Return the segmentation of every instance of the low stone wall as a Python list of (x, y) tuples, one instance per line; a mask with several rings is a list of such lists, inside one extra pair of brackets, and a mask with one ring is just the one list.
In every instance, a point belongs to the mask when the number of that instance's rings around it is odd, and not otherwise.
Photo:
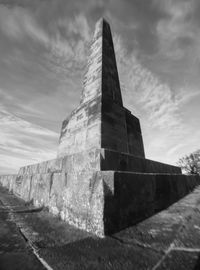
[(38, 207), (43, 206), (48, 207), (49, 211), (56, 215), (58, 215), (70, 224), (84, 230), (92, 232), (100, 237), (104, 236), (104, 224), (103, 220), (104, 200), (104, 193), (102, 177), (97, 177), (97, 173), (89, 171), (91, 172), (82, 172), (78, 174), (71, 175), (64, 172), (62, 173), (52, 173), (17, 175), (0, 176), (0, 184), (11, 191), (18, 196), (26, 201), (32, 201), (34, 205)]
[(104, 218), (105, 222), (104, 226), (106, 234), (114, 233), (130, 226), (152, 215), (157, 212), (166, 208), (170, 205), (177, 201), (193, 190), (196, 186), (200, 184), (200, 177), (197, 175), (164, 174), (148, 174), (125, 172), (114, 172), (112, 177), (108, 178), (104, 173), (104, 188), (107, 190), (104, 202)]
[(50, 160), (36, 164), (31, 165), (20, 168), (18, 175), (29, 175), (49, 173), (59, 173), (63, 172), (68, 173), (72, 171), (75, 166), (77, 171), (87, 170), (98, 171), (100, 170), (105, 171), (109, 170), (122, 171), (127, 171), (147, 173), (162, 173), (181, 174), (181, 168), (176, 166), (165, 164), (147, 159), (142, 158), (131, 155), (125, 153), (121, 153), (114, 151), (106, 149), (95, 149), (88, 150), (61, 158)]
[(87, 150), (77, 153), (70, 155), (64, 156), (64, 157), (46, 161), (39, 163), (30, 165), (23, 167), (20, 168), (18, 175), (28, 175), (50, 173), (59, 173), (63, 172), (68, 173), (77, 170), (77, 171), (88, 170), (100, 170), (100, 161), (101, 149), (100, 149), (92, 148), (94, 149)]
[(56, 172), (60, 172), (62, 171), (63, 163), (63, 159), (61, 158), (57, 159), (55, 159), (46, 161), (39, 163), (26, 166), (20, 168), (18, 175), (25, 175), (29, 174), (30, 175), (36, 174), (49, 173)]
[[(103, 187), (101, 181), (95, 177), (96, 171), (100, 171), (100, 150), (94, 149), (60, 158), (24, 167), (20, 169), (18, 174), (12, 181), (12, 185), (8, 177), (0, 178), (0, 182), (6, 187), (11, 186), (10, 190), (15, 194), (26, 201), (33, 201), (35, 206), (44, 206), (49, 208), (50, 212), (61, 216), (62, 219), (84, 230), (91, 231), (100, 236), (103, 235)], [(102, 188), (102, 192), (97, 191)]]
[(4, 187), (8, 189), (9, 191), (13, 191), (14, 187), (14, 186), (16, 182), (17, 175), (13, 175), (15, 174), (11, 175), (0, 175), (0, 184)]
[(200, 178), (196, 175), (189, 176), (176, 174), (147, 174), (126, 172), (104, 171), (81, 171), (77, 174), (61, 173), (51, 173), (2, 176), (0, 178), (0, 183), (18, 196), (27, 201), (32, 201), (35, 206), (43, 206), (48, 207), (50, 212), (61, 217), (65, 221), (77, 227), (91, 232), (101, 237), (107, 234), (116, 232), (152, 215), (156, 212), (165, 208), (181, 198), (193, 189), (196, 185), (200, 184)]
[(106, 149), (101, 149), (101, 170), (105, 170), (126, 171), (134, 172), (149, 173), (164, 173), (177, 174), (181, 174), (181, 168), (176, 166), (166, 164), (151, 160), (124, 153), (121, 153), (114, 151)]

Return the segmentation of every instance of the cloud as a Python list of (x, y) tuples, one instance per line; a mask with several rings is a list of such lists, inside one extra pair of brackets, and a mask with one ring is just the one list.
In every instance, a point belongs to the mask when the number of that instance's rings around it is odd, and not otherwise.
[(84, 40), (90, 41), (90, 36), (91, 30), (88, 24), (88, 22), (86, 18), (83, 14), (79, 13), (78, 15), (74, 16), (74, 18), (73, 20), (68, 18), (59, 18), (56, 23), (58, 27), (64, 28), (67, 33), (67, 35), (71, 35), (72, 34), (78, 35)]
[[(66, 115), (59, 115), (59, 110), (63, 110), (65, 114), (71, 109), (76, 98), (76, 86), (72, 79), (73, 75), (77, 77), (77, 71), (85, 64), (86, 46), (91, 32), (86, 17), (81, 14), (78, 14), (71, 18), (64, 19), (58, 18), (52, 22), (50, 26), (45, 28), (39, 22), (31, 11), (22, 7), (16, 6), (9, 8), (4, 6), (0, 6), (0, 31), (8, 38), (12, 41), (13, 49), (5, 59), (10, 72), (10, 78), (9, 83), (5, 89), (0, 88), (0, 96), (1, 100), (0, 105), (0, 149), (1, 173), (11, 172), (16, 172), (22, 166), (50, 159), (56, 157), (56, 152), (59, 134), (24, 119), (34, 119), (34, 122), (43, 123), (50, 126), (50, 122), (58, 118), (57, 122), (55, 126), (60, 128), (61, 122)], [(36, 47), (40, 56), (32, 59)], [(42, 56), (45, 61), (45, 66), (41, 66), (42, 60)], [(55, 112), (50, 120), (48, 115), (53, 112)], [(38, 48), (44, 48), (45, 50), (39, 50)], [(50, 68), (51, 70), (45, 69), (44, 67)], [(63, 81), (61, 78), (63, 73)], [(59, 109), (55, 108), (59, 105)]]
[(47, 49), (47, 56), (50, 60), (53, 65), (58, 66), (63, 66), (63, 68), (71, 68), (73, 62), (77, 66), (85, 60), (85, 56), (87, 52), (86, 45), (90, 38), (90, 29), (86, 17), (82, 14), (78, 14), (71, 18), (58, 18), (53, 21), (49, 25), (45, 30), (41, 24), (36, 21), (36, 16), (27, 9), (19, 6), (15, 6), (11, 8), (4, 6), (0, 6), (0, 27), (4, 34), (13, 39), (23, 42), (28, 38), (31, 38), (33, 41), (38, 42)]
[(65, 77), (67, 72), (71, 74), (76, 73), (80, 73), (85, 65), (86, 57), (88, 53), (88, 43), (91, 37), (91, 30), (89, 26), (88, 22), (86, 18), (83, 14), (79, 14), (71, 18), (65, 18), (59, 19), (54, 23), (53, 28), (54, 33), (56, 33), (51, 40), (50, 49), (47, 54), (47, 58), (48, 64), (52, 71), (56, 72), (58, 74), (62, 74), (62, 72)]
[(178, 106), (182, 106), (190, 102), (194, 99), (199, 97), (200, 96), (200, 92), (199, 89), (194, 89), (189, 86), (184, 86), (186, 87), (181, 87), (177, 93), (175, 99)]
[[(81, 88), (81, 84), (80, 79), (82, 75), (88, 48), (87, 44), (91, 31), (86, 17), (80, 13), (66, 17), (59, 16), (57, 17), (53, 16), (46, 24), (40, 19), (36, 13), (29, 9), (18, 6), (9, 7), (0, 5), (0, 39), (4, 42), (0, 43), (0, 72), (1, 88), (4, 89), (0, 94), (4, 104), (9, 111), (36, 123), (42, 124), (55, 130), (59, 128), (60, 122), (78, 101)], [(39, 15), (44, 15), (43, 21), (47, 17), (44, 12)], [(49, 8), (52, 11), (52, 2)], [(52, 114), (51, 120), (48, 114)]]
[(0, 155), (1, 167), (5, 174), (6, 168), (11, 170), (17, 172), (20, 166), (25, 166), (23, 165), (39, 162), (48, 159), (55, 158), (56, 154), (56, 144), (58, 140), (58, 134), (49, 130), (33, 124), (22, 119), (10, 113), (1, 107), (0, 110), (0, 131), (1, 129), (0, 138)]
[(0, 6), (0, 25), (1, 29), (4, 33), (5, 34), (11, 38), (15, 38), (15, 39), (19, 40), (23, 39), (28, 36), (35, 40), (40, 42), (47, 43), (49, 42), (49, 39), (47, 35), (44, 30), (39, 27), (34, 18), (28, 10), (18, 6), (11, 8), (9, 8), (5, 6)]
[(168, 156), (172, 156), (176, 151), (183, 147), (184, 147), (184, 143), (180, 143), (176, 145), (168, 150), (167, 153)]
[(196, 0), (187, 1), (183, 0), (173, 1), (172, 0), (166, 1), (163, 0), (159, 1), (154, 1), (154, 2), (166, 16), (159, 20), (156, 27), (157, 35), (159, 41), (160, 53), (173, 60), (178, 60), (186, 57), (188, 53), (191, 53), (191, 47), (196, 49), (200, 45), (199, 41), (198, 28), (194, 20), (194, 14), (196, 6)]
[(193, 150), (198, 144), (198, 137), (197, 132), (190, 122), (190, 120), (183, 116), (183, 106), (187, 105), (191, 101), (200, 94), (199, 90), (184, 88), (177, 88), (176, 91), (167, 84), (162, 82), (158, 77), (147, 68), (142, 65), (133, 51), (130, 54), (125, 47), (120, 36), (115, 37), (115, 47), (117, 59), (122, 86), (124, 101), (124, 106), (129, 108), (136, 116), (139, 116), (142, 126), (145, 148), (147, 157), (172, 164), (175, 164), (180, 156), (191, 147)]
[(142, 110), (148, 116), (148, 120), (151, 124), (151, 126), (160, 128), (171, 127), (177, 127), (181, 125), (181, 120), (179, 114), (179, 109), (177, 104), (174, 98), (174, 93), (170, 87), (166, 84), (162, 83), (151, 71), (141, 65), (134, 53), (128, 54), (125, 49), (119, 38), (116, 52), (118, 61), (120, 66), (119, 67), (122, 78), (126, 86), (125, 91), (126, 101), (129, 107), (133, 107), (135, 105), (141, 108), (140, 111)]

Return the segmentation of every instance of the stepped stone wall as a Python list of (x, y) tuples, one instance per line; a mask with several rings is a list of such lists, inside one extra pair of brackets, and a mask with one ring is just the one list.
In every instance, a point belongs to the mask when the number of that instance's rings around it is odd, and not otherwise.
[(137, 156), (125, 153), (114, 151), (107, 149), (101, 149), (101, 161), (100, 166), (101, 170), (107, 170), (126, 171), (131, 172), (152, 173), (162, 173), (181, 174), (181, 168), (174, 166), (162, 163), (144, 158), (138, 157)]
[(101, 170), (105, 171), (108, 170), (127, 171), (149, 173), (170, 173), (181, 174), (181, 168), (174, 166), (147, 159), (137, 157), (133, 155), (118, 152), (106, 149), (99, 149), (93, 148), (93, 149), (82, 151), (82, 152), (60, 158), (47, 161), (36, 164), (30, 165), (20, 168), (18, 175), (34, 174), (38, 174), (55, 172), (59, 173), (63, 172), (68, 173), (72, 171), (76, 163), (76, 170), (80, 171), (80, 170), (84, 169), (85, 171), (92, 170)]

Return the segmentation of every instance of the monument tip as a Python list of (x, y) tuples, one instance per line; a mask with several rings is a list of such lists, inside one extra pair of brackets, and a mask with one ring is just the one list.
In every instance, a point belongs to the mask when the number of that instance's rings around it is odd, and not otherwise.
[(109, 25), (108, 21), (103, 17), (100, 17), (98, 21), (96, 23), (96, 27), (98, 25), (102, 25), (102, 26), (106, 24)]

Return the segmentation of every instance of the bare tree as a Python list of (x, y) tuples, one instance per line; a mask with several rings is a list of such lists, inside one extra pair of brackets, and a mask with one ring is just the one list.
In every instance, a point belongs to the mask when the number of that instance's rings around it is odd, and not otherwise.
[(185, 156), (179, 159), (178, 164), (182, 169), (184, 173), (189, 174), (200, 174), (200, 150), (196, 151), (195, 152)]

